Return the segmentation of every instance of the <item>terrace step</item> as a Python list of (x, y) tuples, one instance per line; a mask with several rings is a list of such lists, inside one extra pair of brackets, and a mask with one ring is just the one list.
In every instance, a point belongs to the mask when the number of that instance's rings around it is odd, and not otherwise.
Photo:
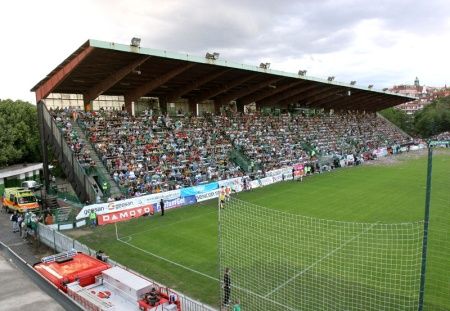
[[(97, 153), (90, 142), (86, 137), (85, 133), (76, 121), (71, 121), (72, 125), (72, 128), (76, 130), (81, 140), (85, 141), (85, 148), (88, 150), (92, 160), (95, 162), (96, 166), (94, 175), (98, 175), (100, 178), (104, 178), (109, 185), (109, 195), (113, 197), (121, 196), (122, 193), (116, 183), (103, 164)], [(101, 184), (99, 189), (96, 189), (100, 196), (106, 195), (102, 193)]]

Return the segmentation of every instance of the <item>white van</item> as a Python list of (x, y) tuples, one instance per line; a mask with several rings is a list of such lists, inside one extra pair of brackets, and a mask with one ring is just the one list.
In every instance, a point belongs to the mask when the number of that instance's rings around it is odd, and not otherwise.
[(26, 189), (34, 191), (35, 190), (39, 190), (41, 187), (42, 186), (35, 181), (33, 180), (27, 180), (29, 181), (24, 181), (21, 183), (21, 187)]

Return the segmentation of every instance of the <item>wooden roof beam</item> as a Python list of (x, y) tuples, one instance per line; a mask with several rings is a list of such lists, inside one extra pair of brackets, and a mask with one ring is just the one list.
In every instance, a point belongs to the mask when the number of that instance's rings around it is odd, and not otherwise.
[(311, 84), (300, 88), (296, 87), (280, 94), (276, 94), (268, 98), (263, 99), (262, 101), (258, 101), (257, 104), (263, 106), (271, 106), (282, 101), (283, 100), (289, 98), (298, 94), (302, 94), (308, 91), (316, 88), (320, 86), (317, 85)]
[(151, 56), (146, 56), (144, 57), (140, 57), (136, 60), (126, 65), (117, 71), (108, 76), (107, 78), (90, 88), (87, 92), (83, 94), (83, 98), (86, 103), (95, 99), (124, 78), (130, 73), (137, 68), (147, 60)]
[(306, 97), (315, 96), (323, 92), (324, 92), (324, 86), (322, 85), (313, 84), (301, 89), (300, 89), (295, 92), (293, 91), (284, 93), (279, 96), (274, 96), (267, 101), (259, 103), (264, 106), (268, 106), (279, 105), (283, 106), (298, 100), (306, 96)]
[(192, 98), (189, 102), (198, 103), (216, 96), (226, 91), (235, 87), (240, 84), (244, 83), (258, 76), (258, 74), (252, 74), (250, 75), (246, 75), (234, 80), (230, 81), (227, 83), (208, 90), (203, 91), (203, 92), (196, 97)]
[(164, 84), (171, 79), (196, 65), (193, 63), (188, 63), (177, 67), (156, 78), (145, 83), (139, 86), (133, 90), (125, 94), (125, 97), (130, 101), (135, 101), (140, 98), (144, 96), (155, 89)]
[(220, 70), (211, 74), (209, 73), (200, 78), (193, 81), (175, 90), (169, 94), (168, 93), (165, 97), (165, 101), (168, 102), (172, 102), (177, 99), (195, 89), (217, 78), (230, 71), (232, 70), (230, 69), (220, 69)]
[(349, 96), (337, 98), (335, 99), (322, 104), (323, 108), (326, 109), (332, 109), (337, 110), (348, 109), (348, 105), (350, 103), (359, 103), (361, 98), (365, 98), (366, 96), (370, 95), (369, 93), (360, 91), (361, 92), (356, 93), (354, 92)]
[(297, 81), (299, 80), (286, 84), (278, 86), (274, 85), (277, 87), (261, 91), (254, 92), (250, 94), (239, 99), (239, 103), (242, 105), (247, 105), (253, 102), (256, 102), (264, 99), (273, 95), (284, 91), (288, 89), (293, 88), (300, 85), (304, 83), (304, 81), (303, 80)]
[(240, 90), (227, 94), (225, 94), (216, 99), (218, 100), (217, 101), (221, 103), (226, 103), (231, 101), (232, 100), (238, 99), (244, 96), (252, 93), (260, 89), (268, 86), (281, 80), (283, 78), (271, 78), (273, 79), (266, 80), (261, 82), (254, 85), (251, 85)]
[(38, 87), (35, 89), (36, 101), (37, 102), (47, 97), (57, 86), (61, 84), (78, 65), (85, 59), (89, 56), (94, 49), (93, 47), (88, 46), (55, 73), (47, 80)]
[(367, 93), (362, 93), (357, 99), (356, 97), (349, 100), (349, 102), (346, 107), (343, 107), (347, 110), (363, 110), (367, 111), (374, 110), (373, 108), (367, 105), (367, 103), (370, 103), (377, 102), (381, 99), (380, 94), (375, 93), (371, 93), (365, 92)]

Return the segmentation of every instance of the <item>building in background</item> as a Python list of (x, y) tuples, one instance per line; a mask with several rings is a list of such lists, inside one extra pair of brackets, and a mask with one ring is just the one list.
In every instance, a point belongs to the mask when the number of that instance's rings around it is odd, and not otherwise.
[(413, 114), (419, 110), (423, 109), (423, 108), (434, 100), (438, 98), (450, 95), (450, 89), (446, 85), (443, 87), (437, 87), (421, 86), (418, 78), (416, 77), (413, 85), (396, 85), (389, 89), (390, 92), (398, 93), (400, 94), (417, 97), (417, 99), (413, 101), (396, 106), (396, 108), (404, 111), (408, 114)]

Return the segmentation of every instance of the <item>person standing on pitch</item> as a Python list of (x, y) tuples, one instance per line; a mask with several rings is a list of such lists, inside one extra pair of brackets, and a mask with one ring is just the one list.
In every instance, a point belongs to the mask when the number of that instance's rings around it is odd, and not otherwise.
[(161, 216), (164, 216), (164, 202), (162, 198), (160, 201)]
[(220, 208), (224, 208), (225, 200), (225, 190), (223, 186), (222, 186), (219, 193), (219, 206)]
[(227, 267), (225, 270), (223, 281), (223, 286), (224, 294), (223, 305), (228, 307), (229, 303), (231, 290), (231, 286), (230, 269)]
[(225, 189), (225, 200), (228, 202), (230, 200), (231, 192), (231, 187), (229, 186), (228, 185)]

